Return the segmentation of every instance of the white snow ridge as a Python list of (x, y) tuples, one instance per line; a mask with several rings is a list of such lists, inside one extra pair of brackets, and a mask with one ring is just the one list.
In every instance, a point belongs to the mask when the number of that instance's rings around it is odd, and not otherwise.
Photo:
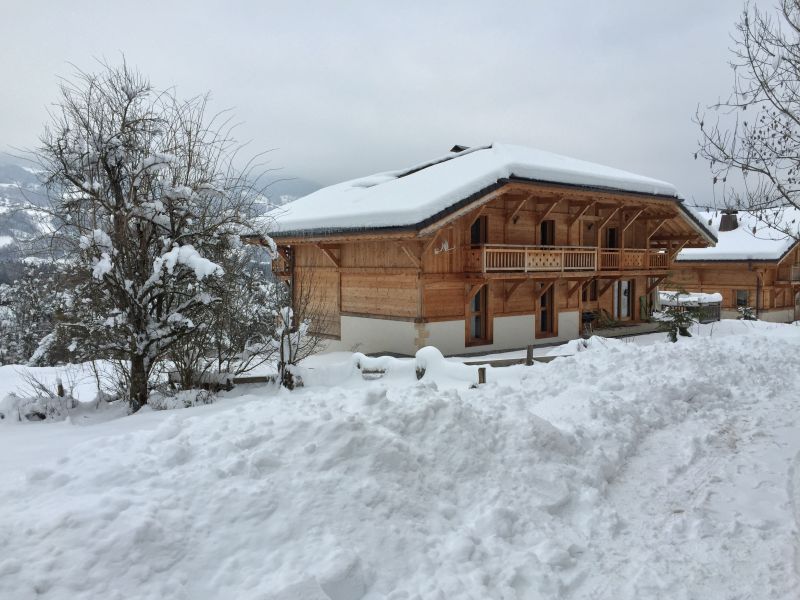
[(341, 363), (305, 372), (306, 388), (289, 393), (258, 387), (208, 406), (170, 412), (147, 412), (92, 426), (0, 423), (0, 463), (5, 471), (0, 492), (0, 599), (207, 599), (322, 600), (751, 598), (785, 600), (800, 598), (797, 562), (800, 383), (800, 327), (724, 321), (676, 344), (663, 343), (663, 334), (633, 343), (604, 344), (598, 338), (583, 351), (542, 364), (488, 370), (487, 384), (475, 388), (428, 351), (425, 376), (417, 383), (411, 366), (375, 381), (363, 381), (350, 355)]

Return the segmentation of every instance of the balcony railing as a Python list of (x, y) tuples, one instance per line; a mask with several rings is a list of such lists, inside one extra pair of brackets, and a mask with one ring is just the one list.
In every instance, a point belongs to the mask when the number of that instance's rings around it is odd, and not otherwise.
[(467, 249), (466, 270), (474, 272), (556, 272), (599, 271), (603, 270), (614, 271), (664, 269), (668, 267), (668, 253), (661, 249), (611, 249), (590, 247), (526, 246), (504, 245), (486, 245)]

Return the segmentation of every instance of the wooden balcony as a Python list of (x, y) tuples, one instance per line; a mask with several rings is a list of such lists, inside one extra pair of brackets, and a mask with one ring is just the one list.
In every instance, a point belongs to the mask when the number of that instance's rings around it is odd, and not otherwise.
[(472, 247), (467, 250), (465, 267), (467, 271), (488, 273), (493, 272), (572, 272), (662, 270), (668, 268), (669, 260), (667, 251), (662, 249), (612, 249), (591, 247), (527, 246), (503, 245), (485, 245), (480, 247)]

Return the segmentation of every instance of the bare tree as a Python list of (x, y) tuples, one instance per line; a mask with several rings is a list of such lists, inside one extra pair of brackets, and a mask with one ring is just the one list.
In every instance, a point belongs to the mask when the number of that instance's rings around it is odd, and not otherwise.
[(213, 283), (224, 276), (224, 268), (210, 258), (239, 243), (239, 235), (250, 228), (251, 205), (261, 197), (251, 185), (253, 162), (238, 171), (233, 162), (240, 147), (232, 138), (229, 119), (207, 115), (207, 96), (179, 100), (172, 91), (157, 91), (147, 79), (124, 63), (119, 66), (106, 65), (96, 74), (78, 71), (72, 81), (63, 82), (39, 151), (39, 161), (46, 174), (52, 202), (49, 214), (53, 226), (52, 249), (72, 271), (73, 308), (66, 321), (72, 328), (76, 358), (113, 358), (126, 365), (130, 407), (135, 411), (147, 402), (150, 376), (154, 365), (181, 339), (196, 329), (208, 306), (220, 301), (213, 293)]
[(295, 273), (287, 287), (282, 304), (275, 314), (276, 323), (274, 337), (274, 344), (278, 351), (277, 365), (279, 380), (283, 386), (292, 389), (296, 386), (297, 381), (293, 368), (304, 359), (321, 350), (324, 340), (331, 335), (331, 319), (338, 317), (327, 308), (325, 299), (312, 275), (307, 269), (299, 275)]
[(793, 237), (798, 238), (798, 226), (785, 214), (787, 209), (800, 209), (800, 0), (781, 0), (776, 14), (758, 9), (755, 5), (747, 4), (737, 25), (733, 40), (731, 67), (734, 75), (733, 91), (728, 98), (709, 107), (711, 114), (698, 111), (696, 121), (700, 129), (699, 150), (695, 156), (708, 160), (716, 190), (720, 190), (722, 207), (745, 209), (753, 213), (766, 225)]

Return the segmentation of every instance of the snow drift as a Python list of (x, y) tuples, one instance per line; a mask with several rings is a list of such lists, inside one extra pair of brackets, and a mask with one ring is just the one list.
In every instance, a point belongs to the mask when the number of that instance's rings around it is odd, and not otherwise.
[[(479, 388), (440, 386), (433, 375), (420, 381), (384, 379), (351, 388), (320, 386), (293, 393), (254, 393), (229, 405), (131, 417), (123, 434), (94, 437), (54, 462), (38, 465), (2, 484), (0, 523), (0, 598), (302, 599), (332, 600), (596, 598), (734, 597), (751, 589), (759, 598), (795, 598), (800, 590), (793, 567), (796, 534), (787, 475), (800, 445), (796, 437), (799, 329), (751, 327), (747, 336), (737, 335), (647, 346), (592, 343), (590, 351), (522, 370), (515, 381), (491, 382)], [(728, 494), (745, 489), (767, 502), (728, 501)], [(429, 369), (443, 366), (434, 352), (428, 351)]]

